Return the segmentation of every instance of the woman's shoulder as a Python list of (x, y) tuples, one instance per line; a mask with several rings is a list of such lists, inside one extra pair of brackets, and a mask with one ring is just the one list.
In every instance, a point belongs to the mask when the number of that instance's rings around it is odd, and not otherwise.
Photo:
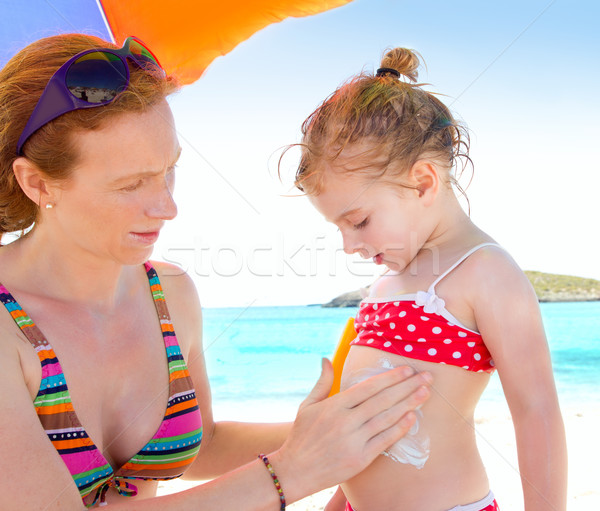
[(169, 263), (158, 261), (149, 261), (156, 271), (164, 293), (167, 306), (176, 332), (181, 345), (189, 347), (200, 331), (202, 326), (202, 317), (200, 301), (195, 283), (185, 270), (178, 266)]
[(163, 288), (172, 288), (182, 292), (195, 290), (195, 285), (192, 279), (184, 269), (174, 264), (161, 261), (152, 260), (148, 262), (156, 271), (159, 279)]
[(159, 280), (167, 301), (170, 305), (175, 303), (182, 307), (188, 308), (189, 306), (200, 307), (197, 289), (193, 280), (185, 270), (178, 266), (173, 264), (160, 261), (148, 261), (156, 271)]

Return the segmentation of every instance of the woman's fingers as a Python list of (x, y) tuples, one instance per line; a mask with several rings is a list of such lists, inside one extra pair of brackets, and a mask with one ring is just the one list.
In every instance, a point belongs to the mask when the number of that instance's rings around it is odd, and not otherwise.
[(380, 432), (366, 443), (365, 448), (365, 456), (369, 457), (373, 460), (380, 454), (400, 440), (405, 436), (417, 420), (414, 412), (410, 411), (405, 414), (400, 421), (396, 422), (388, 428)]
[(416, 416), (413, 411), (415, 409), (428, 399), (430, 392), (428, 387), (424, 386), (420, 386), (404, 400), (396, 404), (389, 409), (378, 414), (365, 424), (367, 432), (367, 437), (370, 437), (366, 444), (366, 451), (371, 453), (373, 458), (401, 439), (410, 429), (416, 421)]
[(328, 397), (333, 383), (334, 377), (333, 367), (331, 363), (328, 359), (324, 358), (322, 360), (322, 365), (321, 374), (317, 382), (305, 400), (300, 404), (299, 411), (312, 404), (323, 400)]
[[(358, 420), (362, 420), (365, 424), (381, 413), (384, 417), (390, 415), (397, 416), (397, 421), (405, 413), (422, 403), (429, 396), (416, 393), (421, 387), (430, 383), (432, 376), (428, 373), (417, 373), (399, 382), (384, 388), (368, 399), (355, 406), (354, 409), (359, 412), (355, 416)], [(399, 416), (398, 413), (403, 410)]]
[(344, 399), (345, 405), (349, 408), (353, 408), (368, 400), (382, 391), (403, 382), (415, 374), (415, 370), (407, 366), (402, 366), (390, 370), (378, 375), (369, 378), (353, 386), (338, 395)]
[(368, 379), (341, 393), (324, 400), (331, 386), (331, 364), (324, 362), (322, 375), (314, 389), (302, 405), (290, 434), (284, 445), (275, 456), (282, 469), (282, 480), (291, 476), (296, 482), (295, 490), (310, 493), (345, 480), (355, 475), (366, 467), (382, 452), (406, 434), (416, 419), (411, 412), (426, 400), (429, 393), (426, 386), (430, 379), (430, 375), (416, 374), (409, 368), (398, 368)]

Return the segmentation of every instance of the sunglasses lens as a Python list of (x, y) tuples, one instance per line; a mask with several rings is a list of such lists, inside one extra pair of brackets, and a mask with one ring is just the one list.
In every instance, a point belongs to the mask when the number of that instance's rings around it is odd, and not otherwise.
[(128, 79), (128, 72), (122, 59), (110, 53), (99, 51), (94, 51), (84, 55), (71, 64), (66, 75), (66, 85), (73, 96), (93, 104), (100, 104), (110, 102), (127, 87)]
[(129, 38), (129, 45), (128, 49), (130, 54), (136, 61), (139, 66), (147, 70), (153, 71), (157, 68), (160, 70), (161, 74), (165, 74), (161, 66), (157, 59), (154, 55), (148, 48), (135, 38)]

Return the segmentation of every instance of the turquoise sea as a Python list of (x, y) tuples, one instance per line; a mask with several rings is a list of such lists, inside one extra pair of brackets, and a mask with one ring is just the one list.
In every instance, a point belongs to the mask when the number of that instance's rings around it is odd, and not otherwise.
[[(331, 358), (347, 318), (357, 313), (355, 308), (334, 309), (317, 306), (283, 306), (279, 307), (217, 308), (204, 310), (204, 347), (216, 419), (229, 419), (285, 420), (293, 418), (296, 408), (313, 386), (320, 372), (321, 357)], [(562, 406), (595, 405), (600, 406), (600, 302), (579, 302), (575, 303), (550, 303), (540, 304), (551, 353), (556, 382)], [(505, 406), (499, 378), (495, 373), (481, 401), (481, 407)], [(527, 361), (518, 361), (526, 372)]]

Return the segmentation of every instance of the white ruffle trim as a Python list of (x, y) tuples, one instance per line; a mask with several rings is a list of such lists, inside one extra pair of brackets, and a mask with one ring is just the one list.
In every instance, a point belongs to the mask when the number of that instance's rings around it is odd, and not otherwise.
[(418, 291), (416, 294), (415, 303), (419, 306), (423, 306), (424, 313), (434, 313), (440, 315), (444, 311), (445, 307), (445, 301), (433, 293), (422, 291)]

